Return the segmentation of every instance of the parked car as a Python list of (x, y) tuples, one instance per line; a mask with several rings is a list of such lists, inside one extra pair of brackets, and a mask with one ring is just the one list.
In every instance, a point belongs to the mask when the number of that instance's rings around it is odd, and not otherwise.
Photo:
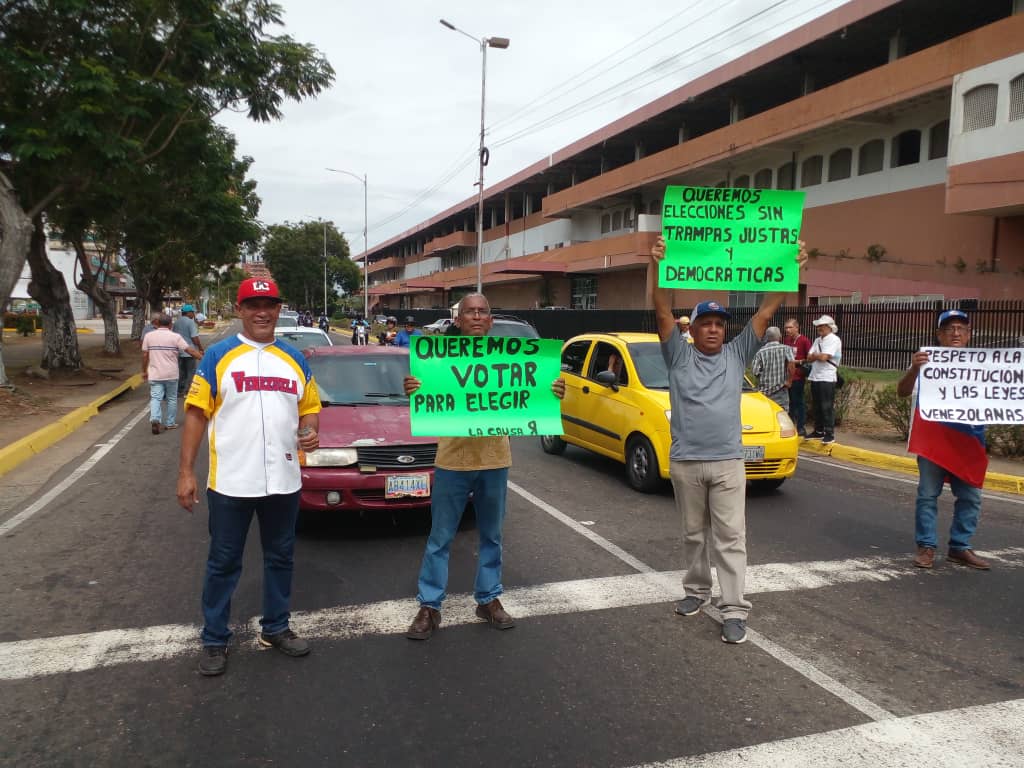
[(510, 315), (496, 314), (493, 318), (492, 326), (487, 335), (494, 336), (535, 338), (540, 338), (537, 330), (529, 323), (519, 318)]
[(301, 351), (312, 347), (333, 346), (333, 343), (328, 334), (318, 328), (299, 326), (292, 328), (284, 328), (277, 326), (274, 332), (277, 338)]
[(345, 345), (307, 349), (305, 354), (317, 384), (323, 408), (319, 417), (319, 448), (302, 456), (300, 508), (306, 510), (388, 512), (429, 508), (438, 438), (411, 436), (409, 402), (403, 391), (403, 379), (409, 372), (408, 348)]
[[(627, 483), (637, 491), (652, 492), (669, 476), (670, 425), (669, 378), (656, 333), (592, 333), (576, 336), (565, 343), (562, 352), (562, 377), (567, 382), (562, 408), (563, 435), (541, 437), (542, 448), (549, 454), (563, 454), (568, 443), (625, 463)], [(798, 441), (795, 428), (786, 411), (760, 393), (747, 380), (741, 399), (742, 439), (747, 479), (763, 489), (778, 488), (797, 469)]]
[(444, 334), (453, 323), (452, 317), (442, 317), (429, 324), (423, 326), (423, 331), (427, 333), (433, 333)]

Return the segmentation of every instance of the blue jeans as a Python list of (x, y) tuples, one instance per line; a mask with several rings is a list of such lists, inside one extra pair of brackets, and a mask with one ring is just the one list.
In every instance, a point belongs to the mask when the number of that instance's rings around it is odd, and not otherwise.
[(798, 434), (802, 435), (805, 431), (806, 419), (805, 384), (805, 379), (794, 380), (789, 392), (789, 403), (788, 412), (797, 429)]
[(189, 355), (183, 357), (179, 357), (178, 397), (187, 395), (190, 387), (192, 378), (194, 375), (197, 367), (197, 363), (196, 359)]
[[(166, 426), (173, 426), (176, 420), (177, 406), (177, 379), (149, 381), (150, 389), (150, 422), (161, 422)], [(166, 402), (166, 419), (162, 419), (161, 402)]]
[(918, 456), (919, 481), (915, 510), (915, 538), (918, 546), (935, 548), (937, 543), (937, 498), (942, 492), (945, 480), (948, 475), (952, 492), (955, 498), (953, 518), (949, 536), (949, 549), (954, 551), (968, 549), (980, 515), (981, 489), (972, 486), (926, 458)]
[(264, 634), (275, 634), (288, 628), (296, 522), (298, 514), (299, 493), (249, 498), (227, 496), (208, 489), (210, 544), (202, 600), (204, 623), (202, 642), (204, 646), (226, 646), (232, 635), (229, 626), (231, 599), (241, 574), (245, 542), (254, 511), (258, 519), (264, 564), (262, 617), (260, 623)]
[(502, 594), (502, 529), (506, 503), (508, 468), (466, 471), (435, 469), (431, 507), (432, 523), (418, 579), (418, 601), (422, 604), (439, 610), (446, 594), (450, 548), (455, 536), (466, 505), (472, 492), (479, 536), (478, 562), (474, 597), (478, 604), (488, 603)]

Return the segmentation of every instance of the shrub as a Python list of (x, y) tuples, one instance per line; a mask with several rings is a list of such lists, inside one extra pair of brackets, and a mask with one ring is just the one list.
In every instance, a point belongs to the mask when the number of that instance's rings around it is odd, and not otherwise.
[(1024, 426), (1018, 425), (990, 425), (986, 431), (986, 441), (990, 453), (1010, 457), (1024, 457)]
[(35, 333), (36, 327), (35, 317), (30, 315), (22, 315), (18, 317), (16, 325), (16, 332), (23, 336), (27, 337)]
[[(835, 426), (840, 426), (851, 408), (860, 404), (864, 399), (865, 395), (871, 388), (871, 383), (855, 376), (848, 369), (839, 368), (846, 383), (842, 388), (835, 390), (834, 402)], [(812, 390), (809, 381), (805, 381), (805, 400), (808, 420), (813, 421), (814, 407)], [(820, 427), (815, 422), (815, 428)]]
[(908, 438), (909, 434), (911, 417), (911, 398), (901, 397), (897, 394), (896, 385), (890, 384), (874, 393), (872, 400), (872, 408), (875, 414), (895, 429), (904, 440)]

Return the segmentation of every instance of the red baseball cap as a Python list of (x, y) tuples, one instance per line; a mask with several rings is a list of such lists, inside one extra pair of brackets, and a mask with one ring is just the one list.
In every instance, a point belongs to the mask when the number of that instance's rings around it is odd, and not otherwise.
[(237, 296), (237, 303), (240, 304), (248, 299), (257, 298), (269, 298), (281, 303), (283, 301), (280, 296), (277, 284), (272, 280), (268, 278), (248, 278), (240, 283)]

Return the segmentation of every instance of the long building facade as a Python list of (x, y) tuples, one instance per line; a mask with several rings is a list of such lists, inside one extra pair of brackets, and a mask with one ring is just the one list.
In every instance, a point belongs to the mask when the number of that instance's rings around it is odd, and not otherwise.
[[(798, 301), (823, 304), (931, 300), (1024, 298), (1024, 0), (855, 0), (691, 82), (484, 190), (483, 286), (494, 306), (508, 309), (559, 306), (582, 309), (629, 309), (647, 306), (647, 254), (660, 229), (665, 185), (804, 190), (806, 194), (802, 234), (810, 253)], [(371, 303), (389, 309), (448, 306), (476, 287), (476, 198), (466, 200), (369, 250), (366, 265)], [(734, 307), (759, 303), (759, 294), (678, 291), (676, 305), (684, 308), (705, 297)]]

